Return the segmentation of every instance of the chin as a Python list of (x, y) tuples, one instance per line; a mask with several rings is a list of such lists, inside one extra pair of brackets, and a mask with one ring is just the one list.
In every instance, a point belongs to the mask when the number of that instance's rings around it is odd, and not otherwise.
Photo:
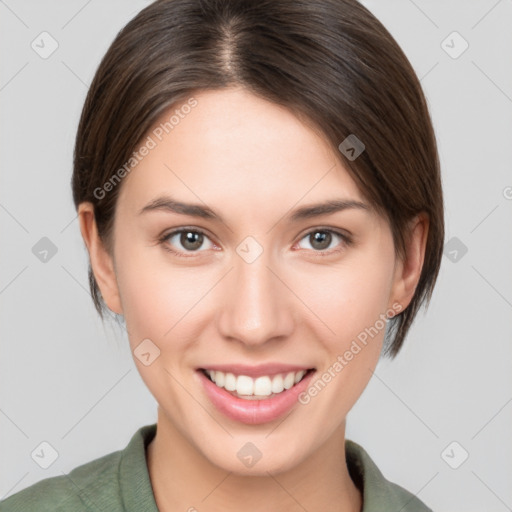
[(211, 464), (223, 470), (242, 476), (267, 476), (269, 472), (273, 475), (289, 471), (300, 464), (307, 455), (299, 451), (305, 446), (302, 439), (300, 445), (291, 444), (285, 447), (276, 436), (275, 442), (265, 439), (264, 435), (260, 436), (240, 436), (236, 435), (226, 444), (212, 442), (202, 450), (199, 445), (198, 448)]

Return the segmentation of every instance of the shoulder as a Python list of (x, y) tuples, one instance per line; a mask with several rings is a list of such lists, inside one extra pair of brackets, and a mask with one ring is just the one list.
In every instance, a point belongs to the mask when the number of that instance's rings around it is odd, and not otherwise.
[(400, 486), (386, 479), (364, 448), (358, 444), (350, 440), (346, 440), (345, 444), (347, 464), (350, 475), (354, 482), (360, 489), (363, 496), (363, 507), (362, 512), (395, 512), (400, 509), (403, 512), (432, 512), (432, 510), (416, 496)]
[(158, 512), (153, 493), (146, 463), (145, 449), (156, 433), (156, 424), (149, 424), (138, 429), (125, 448), (108, 454), (77, 467), (69, 473), (44, 479), (24, 489), (0, 502), (0, 512), (96, 512), (100, 511), (123, 512), (128, 508), (135, 511)]
[(121, 451), (116, 451), (77, 467), (67, 474), (44, 479), (20, 491), (0, 502), (0, 512), (71, 512), (106, 510), (115, 511), (119, 495), (118, 468), (121, 457)]

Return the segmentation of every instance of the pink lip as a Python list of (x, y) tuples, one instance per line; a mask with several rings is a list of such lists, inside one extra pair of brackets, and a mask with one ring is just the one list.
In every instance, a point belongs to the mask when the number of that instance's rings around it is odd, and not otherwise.
[(239, 364), (234, 364), (230, 365), (226, 364), (222, 365), (214, 365), (202, 367), (202, 369), (209, 370), (220, 371), (224, 373), (232, 373), (236, 375), (246, 375), (254, 378), (261, 376), (274, 376), (280, 374), (292, 372), (297, 372), (302, 370), (306, 371), (313, 368), (310, 366), (302, 366), (277, 363), (268, 363), (260, 365), (254, 366)]
[[(307, 388), (315, 372), (313, 371), (308, 374), (297, 384), (271, 398), (258, 400), (244, 400), (233, 395), (224, 389), (219, 387), (214, 383), (200, 370), (196, 371), (196, 372), (204, 388), (206, 394), (212, 403), (219, 411), (232, 420), (251, 425), (266, 423), (274, 420), (291, 410), (298, 400), (298, 396)], [(231, 366), (230, 369), (236, 368)]]

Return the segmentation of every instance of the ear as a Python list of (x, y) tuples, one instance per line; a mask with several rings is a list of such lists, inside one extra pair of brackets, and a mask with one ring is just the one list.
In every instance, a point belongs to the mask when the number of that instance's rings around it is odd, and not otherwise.
[(94, 215), (94, 205), (89, 202), (84, 202), (79, 205), (78, 211), (78, 215), (81, 233), (88, 250), (92, 270), (104, 301), (109, 309), (115, 313), (122, 314), (122, 309), (115, 271), (113, 259), (104, 246), (98, 234), (96, 222)]
[(423, 266), (429, 225), (428, 215), (422, 213), (415, 217), (409, 224), (408, 231), (406, 235), (406, 253), (403, 257), (396, 260), (392, 291), (390, 296), (393, 300), (389, 305), (398, 302), (402, 307), (402, 311), (406, 309), (413, 297), (420, 278)]

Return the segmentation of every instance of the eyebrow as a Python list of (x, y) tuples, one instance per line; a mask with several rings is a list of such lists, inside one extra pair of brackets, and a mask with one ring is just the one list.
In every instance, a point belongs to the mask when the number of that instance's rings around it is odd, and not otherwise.
[(198, 204), (186, 203), (175, 200), (167, 196), (162, 196), (151, 201), (138, 212), (139, 215), (151, 211), (169, 211), (174, 213), (216, 220), (223, 222), (222, 217), (206, 206)]
[[(198, 204), (186, 203), (178, 201), (168, 196), (162, 196), (151, 201), (138, 212), (139, 215), (152, 211), (164, 211), (212, 220), (216, 220), (224, 223), (222, 217), (206, 206)], [(319, 216), (330, 214), (349, 209), (371, 210), (370, 206), (362, 202), (348, 199), (335, 199), (324, 202), (301, 207), (295, 210), (290, 217), (290, 221), (294, 222)]]
[(311, 218), (322, 215), (330, 214), (349, 209), (360, 209), (370, 211), (369, 205), (359, 201), (344, 199), (337, 199), (335, 200), (331, 200), (321, 203), (306, 206), (296, 209), (291, 217), (291, 221), (296, 221)]

